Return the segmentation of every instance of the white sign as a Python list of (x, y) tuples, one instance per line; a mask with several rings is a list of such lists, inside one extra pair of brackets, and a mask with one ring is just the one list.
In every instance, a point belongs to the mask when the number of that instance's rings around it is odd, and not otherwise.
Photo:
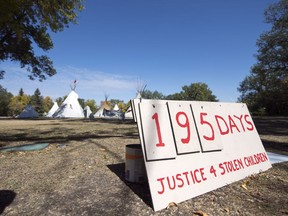
[(172, 202), (178, 203), (226, 185), (244, 178), (252, 174), (269, 169), (271, 165), (246, 105), (242, 103), (227, 103), (184, 101), (164, 101), (139, 99), (135, 99), (132, 104), (134, 105), (133, 111), (136, 118), (140, 137), (153, 205), (155, 211), (165, 208)]

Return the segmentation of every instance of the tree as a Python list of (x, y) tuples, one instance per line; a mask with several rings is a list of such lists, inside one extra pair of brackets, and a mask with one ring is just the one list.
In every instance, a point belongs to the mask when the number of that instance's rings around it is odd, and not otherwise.
[(79, 98), (78, 97), (78, 101), (81, 107), (84, 108), (85, 106), (85, 99)]
[(0, 85), (0, 116), (8, 116), (9, 111), (8, 107), (10, 100), (13, 96), (10, 92), (6, 92), (8, 91)]
[[(22, 88), (22, 92), (20, 89), (19, 94), (20, 95), (14, 96), (11, 98), (8, 106), (9, 112), (8, 114), (14, 116), (19, 115), (27, 105), (30, 101), (30, 99), (28, 95), (24, 94), (23, 90)], [(21, 96), (21, 92), (23, 93)]]
[(266, 23), (272, 24), (271, 30), (263, 33), (257, 41), (258, 50), (256, 55), (257, 59), (257, 63), (252, 66), (250, 73), (240, 84), (238, 90), (241, 94), (239, 101), (246, 102), (249, 107), (250, 111), (257, 113), (264, 110), (268, 115), (288, 115), (288, 94), (287, 96), (288, 88), (288, 0), (282, 0), (277, 3), (270, 5), (266, 10), (264, 14)]
[(120, 109), (120, 107), (118, 106), (119, 104), (125, 102), (123, 100), (115, 99), (110, 99), (110, 105), (112, 109), (113, 109), (116, 104)]
[(215, 95), (213, 95), (211, 90), (209, 89), (208, 85), (204, 83), (199, 82), (197, 83), (193, 83), (189, 85), (191, 86), (186, 86), (186, 85), (182, 87), (182, 91), (180, 93), (172, 94), (174, 95), (169, 95), (165, 98), (167, 99), (174, 100), (182, 100), (201, 101), (218, 101)]
[(153, 91), (153, 92), (149, 90), (143, 90), (141, 93), (141, 97), (147, 99), (156, 99), (160, 100), (165, 98), (165, 96), (161, 93), (157, 91)]
[(85, 105), (86, 107), (88, 105), (90, 108), (93, 114), (94, 113), (97, 111), (97, 106), (95, 100), (91, 99), (92, 100), (86, 100)]
[[(47, 1), (43, 0), (34, 1), (16, 0), (2, 0), (0, 10), (0, 61), (9, 60), (19, 62), (22, 68), (26, 68), (30, 73), (29, 78), (32, 79), (38, 78), (40, 81), (45, 80), (47, 76), (51, 76), (57, 73), (53, 66), (53, 63), (46, 55), (36, 56), (34, 52), (33, 45), (34, 44), (44, 51), (47, 51), (53, 48), (53, 43), (48, 32), (49, 28), (54, 33), (64, 30), (70, 22), (76, 23), (77, 16), (77, 12), (83, 9), (82, 0), (63, 0), (59, 1), (55, 0), (51, 0)], [(4, 74), (3, 69), (0, 73), (0, 79)]]
[(41, 93), (39, 89), (37, 88), (34, 93), (31, 97), (30, 99), (30, 103), (34, 108), (36, 112), (40, 115), (43, 115), (44, 111), (44, 99), (42, 95), (41, 97)]
[(48, 113), (54, 104), (52, 99), (48, 96), (46, 96), (43, 101), (43, 109), (44, 113)]
[(61, 105), (67, 97), (67, 95), (63, 97), (58, 97), (56, 100), (57, 103), (60, 107)]
[(19, 90), (19, 96), (23, 96), (24, 94), (24, 92), (22, 88)]

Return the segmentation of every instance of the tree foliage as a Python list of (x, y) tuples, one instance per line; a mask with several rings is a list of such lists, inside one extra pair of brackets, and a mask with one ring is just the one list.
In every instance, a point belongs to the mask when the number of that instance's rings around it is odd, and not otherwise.
[(119, 108), (120, 110), (119, 104), (125, 102), (123, 100), (115, 99), (111, 99), (109, 100), (110, 104), (112, 110), (115, 106), (116, 104)]
[(13, 96), (13, 95), (0, 85), (0, 116), (7, 116), (9, 112), (8, 107), (10, 100)]
[(97, 111), (97, 107), (96, 102), (94, 99), (89, 99), (85, 101), (85, 106), (84, 107), (88, 105), (89, 106), (91, 111), (93, 112), (91, 113), (95, 113)]
[(200, 82), (196, 83), (193, 83), (188, 86), (186, 85), (182, 87), (182, 91), (179, 93), (177, 93), (170, 95), (167, 96), (166, 99), (173, 100), (181, 100), (200, 101), (218, 101), (216, 97), (209, 88), (207, 84)]
[(263, 33), (257, 41), (258, 50), (256, 55), (257, 59), (257, 63), (252, 66), (250, 74), (241, 82), (238, 89), (241, 94), (239, 100), (246, 103), (252, 112), (264, 111), (270, 115), (288, 115), (288, 98), (287, 94), (288, 90), (288, 0), (282, 0), (277, 3), (273, 4), (267, 8), (264, 14), (266, 22), (272, 25), (271, 30)]
[(42, 95), (41, 94), (40, 90), (37, 88), (34, 93), (31, 97), (30, 99), (30, 103), (34, 108), (37, 113), (41, 116), (43, 115), (44, 111), (44, 99)]
[(56, 100), (57, 103), (60, 107), (61, 105), (67, 97), (67, 95), (66, 95), (62, 97), (58, 97)]
[[(53, 43), (48, 32), (49, 28), (53, 32), (58, 32), (69, 26), (69, 22), (76, 23), (77, 16), (77, 12), (83, 9), (82, 0), (48, 0), (50, 1), (42, 0), (33, 1), (21, 0), (2, 0), (0, 10), (0, 61), (8, 60), (8, 59), (19, 62), (22, 68), (26, 68), (30, 73), (29, 78), (43, 80), (48, 76), (53, 76), (56, 72), (53, 66), (53, 62), (45, 55), (36, 56), (33, 47), (34, 44), (44, 51), (47, 51), (53, 48)], [(4, 71), (0, 70), (0, 78), (4, 76)]]
[(147, 99), (156, 99), (160, 100), (165, 98), (165, 97), (162, 93), (157, 91), (143, 90), (141, 93), (141, 97)]
[(84, 109), (85, 105), (86, 107), (85, 103), (85, 99), (81, 98), (78, 98), (78, 101), (81, 107)]
[(16, 116), (20, 114), (29, 103), (30, 101), (30, 97), (24, 93), (23, 88), (22, 91), (20, 90), (18, 95), (16, 96), (14, 96), (10, 99), (8, 107), (8, 114), (12, 116)]
[(54, 104), (53, 100), (48, 96), (46, 96), (43, 101), (43, 109), (44, 113), (48, 113)]

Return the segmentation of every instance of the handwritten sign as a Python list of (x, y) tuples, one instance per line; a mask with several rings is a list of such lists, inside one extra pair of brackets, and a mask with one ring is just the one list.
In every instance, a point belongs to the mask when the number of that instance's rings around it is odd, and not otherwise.
[(226, 185), (244, 178), (252, 174), (269, 169), (271, 165), (246, 105), (242, 103), (224, 103), (208, 102), (186, 101), (164, 101), (154, 100), (136, 99), (132, 101), (134, 116), (137, 122), (140, 138), (154, 210), (157, 211), (166, 207), (171, 202), (178, 203)]

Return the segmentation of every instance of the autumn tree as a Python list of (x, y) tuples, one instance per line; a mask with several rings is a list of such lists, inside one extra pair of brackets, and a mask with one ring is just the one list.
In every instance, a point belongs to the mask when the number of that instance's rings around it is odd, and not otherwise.
[(90, 99), (85, 101), (85, 106), (83, 107), (86, 107), (88, 105), (90, 108), (93, 114), (94, 113), (97, 111), (97, 107), (96, 103), (94, 99)]
[(44, 113), (48, 113), (50, 109), (51, 109), (54, 104), (53, 100), (48, 96), (46, 96), (43, 101), (43, 109)]
[(125, 110), (126, 112), (126, 103), (123, 102), (125, 101), (120, 101), (118, 104), (119, 109), (124, 112)]
[(123, 100), (115, 99), (110, 99), (110, 102), (109, 100), (111, 108), (113, 109), (115, 106), (116, 104), (120, 109), (119, 105), (120, 103), (124, 103), (124, 101)]
[(21, 88), (18, 95), (17, 96), (13, 96), (10, 100), (8, 107), (9, 111), (9, 115), (15, 116), (20, 114), (24, 109), (30, 101), (30, 97), (24, 93), (23, 89)]
[[(9, 60), (19, 62), (21, 67), (26, 69), (30, 72), (29, 77), (31, 80), (36, 78), (41, 81), (52, 75), (56, 74), (56, 70), (53, 66), (53, 63), (48, 56), (44, 55), (37, 56), (34, 51), (34, 45), (37, 46), (44, 51), (47, 51), (53, 48), (53, 43), (48, 31), (56, 33), (69, 26), (69, 23), (76, 23), (77, 16), (77, 12), (83, 10), (83, 0), (60, 0), (62, 1), (52, 0), (47, 1), (45, 0), (30, 1), (24, 0), (2, 0), (0, 10), (0, 61)], [(0, 78), (3, 78), (4, 71), (0, 69)]]
[(247, 103), (250, 110), (255, 113), (265, 113), (271, 115), (288, 115), (288, 35), (288, 0), (282, 0), (277, 3), (270, 5), (266, 10), (264, 14), (266, 23), (271, 24), (271, 30), (264, 32), (257, 41), (258, 50), (256, 56), (258, 61), (252, 67), (250, 73), (240, 84), (238, 89), (241, 94), (239, 101)]

